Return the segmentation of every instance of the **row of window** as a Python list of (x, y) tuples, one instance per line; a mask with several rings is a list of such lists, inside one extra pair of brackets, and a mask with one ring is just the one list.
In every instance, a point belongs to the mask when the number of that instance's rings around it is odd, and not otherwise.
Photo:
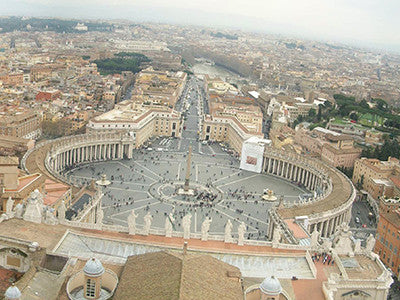
[(385, 240), (384, 237), (381, 237), (380, 240), (380, 242), (390, 249), (390, 250), (394, 250), (393, 251), (396, 255), (398, 250), (396, 246), (393, 249), (393, 244), (391, 243), (389, 244), (388, 240)]
[[(390, 236), (391, 233), (393, 238), (394, 237), (396, 236), (397, 240), (400, 240), (400, 235), (394, 231), (393, 230), (391, 231), (389, 227), (387, 230), (387, 232)], [(386, 227), (387, 226), (383, 225), (383, 229), (386, 229)]]

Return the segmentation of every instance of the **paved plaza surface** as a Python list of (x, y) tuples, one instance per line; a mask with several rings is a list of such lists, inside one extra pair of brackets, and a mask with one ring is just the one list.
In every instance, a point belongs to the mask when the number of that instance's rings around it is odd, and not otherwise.
[[(104, 173), (112, 183), (103, 190), (102, 204), (104, 211), (104, 223), (127, 226), (127, 218), (133, 208), (138, 216), (135, 220), (139, 226), (144, 224), (143, 217), (150, 211), (153, 217), (152, 228), (164, 229), (165, 219), (172, 213), (174, 221), (174, 230), (182, 231), (182, 218), (187, 214), (191, 214), (191, 232), (201, 233), (201, 225), (206, 217), (212, 218), (209, 234), (223, 234), (226, 221), (231, 220), (233, 227), (232, 233), (236, 236), (239, 223), (243, 221), (247, 226), (246, 238), (265, 240), (268, 223), (268, 210), (279, 202), (268, 202), (261, 199), (264, 190), (268, 188), (274, 191), (278, 199), (282, 196), (285, 201), (297, 202), (300, 194), (308, 193), (291, 182), (270, 175), (254, 173), (239, 169), (239, 161), (235, 154), (224, 145), (217, 143), (204, 143), (198, 140), (199, 124), (204, 101), (201, 97), (201, 82), (192, 78), (188, 83), (181, 99), (176, 106), (185, 115), (184, 129), (181, 138), (162, 138), (152, 139), (147, 148), (134, 150), (132, 159), (92, 163), (83, 165), (68, 172), (67, 176), (79, 182), (86, 183), (99, 179)], [(193, 150), (190, 174), (190, 186), (196, 193), (192, 196), (177, 195), (177, 191), (183, 184), (185, 180), (188, 151), (191, 145)]]

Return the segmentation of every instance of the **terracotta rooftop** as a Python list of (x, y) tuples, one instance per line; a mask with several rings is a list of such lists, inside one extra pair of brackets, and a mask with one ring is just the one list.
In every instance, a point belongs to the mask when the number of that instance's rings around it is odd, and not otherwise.
[(341, 148), (339, 149), (332, 145), (327, 143), (326, 142), (323, 146), (323, 147), (328, 149), (329, 151), (333, 152), (337, 155), (349, 154), (354, 153), (361, 154), (362, 150), (361, 148), (352, 147), (350, 148)]
[(393, 183), (396, 187), (400, 188), (400, 177), (398, 176), (390, 176), (389, 178)]
[(386, 212), (382, 210), (380, 213), (380, 217), (382, 217), (385, 219), (394, 226), (398, 229), (400, 230), (400, 214), (395, 211), (390, 211)]
[(45, 187), (44, 204), (47, 205), (52, 205), (64, 195), (71, 188), (67, 185), (62, 183), (56, 182), (50, 179), (46, 179), (45, 182)]
[(16, 282), (21, 276), (22, 278), (23, 273), (15, 272), (17, 271), (10, 270), (0, 267), (0, 295), (3, 296), (8, 287), (11, 286), (12, 282)]
[[(227, 299), (225, 300), (243, 299), (243, 294), (240, 281), (240, 271), (236, 268), (208, 255), (186, 254), (163, 252), (158, 252), (132, 256), (128, 258), (121, 276), (119, 284), (114, 297), (121, 300), (150, 299), (202, 299), (206, 300), (211, 299)], [(238, 278), (232, 278), (227, 275), (233, 273), (238, 274)]]
[(296, 223), (294, 219), (287, 219), (283, 221), (287, 224), (288, 227), (293, 233), (296, 238), (299, 239), (309, 238), (309, 237), (302, 227)]
[(5, 189), (5, 192), (20, 191), (27, 187), (29, 185), (33, 182), (41, 177), (41, 174), (35, 173), (35, 174), (23, 176), (18, 178), (18, 185), (17, 189)]

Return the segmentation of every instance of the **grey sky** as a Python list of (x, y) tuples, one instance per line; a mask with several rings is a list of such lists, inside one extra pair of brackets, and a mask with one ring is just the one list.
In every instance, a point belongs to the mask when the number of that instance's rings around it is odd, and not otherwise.
[(192, 24), (210, 26), (227, 26), (249, 30), (263, 31), (273, 33), (290, 34), (310, 38), (341, 41), (348, 43), (396, 50), (400, 52), (400, 0), (394, 0), (278, 0), (148, 0), (142, 1), (128, 0), (0, 0), (0, 15), (19, 15), (88, 18), (122, 18), (140, 21), (166, 22)]

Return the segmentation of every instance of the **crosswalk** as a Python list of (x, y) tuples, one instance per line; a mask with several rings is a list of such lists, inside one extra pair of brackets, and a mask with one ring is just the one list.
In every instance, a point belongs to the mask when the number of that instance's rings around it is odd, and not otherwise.
[(171, 144), (172, 139), (170, 138), (164, 138), (160, 141), (159, 145), (162, 146), (164, 146), (169, 147)]

